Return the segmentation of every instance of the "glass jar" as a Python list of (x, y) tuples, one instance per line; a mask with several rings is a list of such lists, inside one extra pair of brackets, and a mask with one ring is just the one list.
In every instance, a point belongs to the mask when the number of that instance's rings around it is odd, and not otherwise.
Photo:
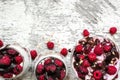
[[(119, 48), (117, 43), (113, 40), (111, 36), (105, 34), (103, 35), (95, 35), (95, 36), (93, 35), (89, 37), (86, 37), (82, 39), (78, 42), (77, 43), (73, 49), (72, 48), (71, 63), (72, 63), (71, 66), (71, 71), (72, 73), (71, 78), (73, 78), (75, 80), (83, 80), (81, 79), (90, 80), (95, 80), (95, 78), (97, 78), (107, 80), (111, 80), (115, 79), (116, 75), (117, 76), (119, 69), (120, 65), (118, 64), (120, 64), (119, 55)], [(111, 72), (109, 71), (111, 67), (112, 65), (112, 69), (114, 66), (114, 70)], [(98, 71), (95, 70), (99, 70), (100, 72), (98, 73), (99, 77), (96, 77), (96, 75)], [(79, 47), (78, 49), (77, 49), (78, 44), (82, 46), (80, 50), (80, 46)], [(93, 55), (89, 55), (90, 54), (91, 54)], [(92, 56), (92, 58), (90, 57)]]

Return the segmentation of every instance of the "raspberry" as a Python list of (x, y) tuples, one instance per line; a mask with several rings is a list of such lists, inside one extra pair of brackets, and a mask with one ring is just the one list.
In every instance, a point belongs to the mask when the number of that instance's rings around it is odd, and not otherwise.
[(8, 54), (12, 55), (16, 55), (17, 53), (17, 51), (13, 49), (10, 49), (6, 52), (8, 52)]
[(3, 77), (6, 78), (12, 78), (13, 76), (13, 74), (11, 73), (7, 73), (3, 74)]
[(0, 47), (2, 47), (4, 45), (2, 40), (0, 40)]
[(114, 66), (108, 66), (107, 69), (107, 73), (111, 75), (114, 75), (117, 71), (116, 67)]
[(61, 70), (60, 73), (60, 80), (63, 80), (66, 74), (67, 73), (63, 70)]
[(88, 56), (90, 62), (94, 62), (96, 59), (96, 54), (94, 53), (89, 53)]
[(82, 64), (83, 67), (89, 67), (90, 65), (91, 64), (87, 61), (89, 60), (84, 60)]
[(96, 45), (96, 46), (94, 50), (94, 53), (97, 55), (101, 55), (103, 52), (103, 48), (101, 44), (100, 44)]
[(96, 70), (95, 72), (94, 70), (93, 76), (95, 79), (96, 80), (101, 80), (102, 76), (102, 72), (98, 70)]
[(17, 56), (15, 57), (15, 61), (18, 65), (19, 64), (24, 61), (23, 60), (22, 56)]
[(3, 59), (0, 59), (0, 64), (7, 65), (7, 66), (11, 64), (11, 60), (10, 60), (9, 56), (6, 55), (1, 58)]
[(77, 45), (75, 48), (76, 53), (77, 52), (81, 52), (83, 47), (81, 46), (83, 45)]
[(40, 75), (38, 78), (38, 80), (45, 80), (45, 75), (43, 74), (44, 75)]
[(30, 53), (33, 60), (37, 57), (37, 53), (36, 50), (31, 50)]
[(24, 68), (20, 65), (16, 65), (14, 69), (13, 70), (14, 74), (17, 75), (21, 73), (23, 69)]
[(82, 74), (88, 74), (88, 72), (87, 68), (80, 66), (79, 69)]
[(105, 52), (109, 52), (111, 49), (112, 48), (111, 43), (106, 43), (103, 47), (103, 48)]
[(54, 43), (50, 41), (46, 43), (48, 44), (47, 45), (48, 49), (52, 50), (54, 47)]
[(86, 29), (83, 30), (83, 35), (84, 37), (89, 36), (89, 31)]
[(112, 35), (116, 33), (117, 32), (117, 28), (116, 27), (112, 27), (109, 29), (109, 33)]
[(46, 72), (47, 71), (50, 72), (48, 71), (54, 72), (56, 70), (56, 66), (54, 64), (50, 64), (52, 65), (49, 65), (44, 68), (46, 68)]
[(85, 56), (80, 54), (79, 56), (78, 54), (79, 59), (83, 60), (85, 57)]
[(37, 71), (36, 69), (37, 73), (42, 73), (44, 69), (44, 66), (42, 64), (38, 64), (40, 65), (37, 65)]
[(61, 60), (57, 59), (54, 60), (54, 61), (57, 66), (62, 67), (63, 66), (63, 62)]
[(61, 55), (66, 56), (68, 52), (69, 51), (65, 48), (63, 48), (60, 53)]
[(52, 59), (50, 58), (48, 59), (46, 59), (44, 63), (44, 65), (48, 65), (48, 64), (52, 63)]

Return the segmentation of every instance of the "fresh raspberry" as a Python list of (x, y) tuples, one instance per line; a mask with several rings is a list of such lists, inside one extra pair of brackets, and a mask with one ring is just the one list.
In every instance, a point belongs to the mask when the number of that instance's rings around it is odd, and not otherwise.
[(17, 53), (17, 51), (13, 49), (10, 49), (6, 52), (8, 52), (8, 54), (12, 55), (16, 55)]
[(45, 67), (41, 64), (38, 64), (37, 67), (36, 71), (38, 72), (36, 73), (40, 73), (39, 74), (43, 72), (44, 68)]
[(63, 80), (66, 74), (67, 73), (63, 70), (61, 70), (60, 73), (60, 80)]
[(94, 53), (89, 53), (88, 56), (90, 62), (94, 62), (96, 59), (96, 54)]
[(48, 44), (47, 45), (48, 49), (52, 50), (54, 47), (54, 43), (50, 41), (46, 43)]
[(40, 75), (38, 78), (38, 80), (45, 80), (45, 75), (43, 74), (44, 75)]
[(17, 56), (15, 57), (15, 61), (17, 64), (21, 64), (19, 63), (23, 62), (23, 57), (21, 56)]
[(83, 67), (89, 67), (90, 65), (91, 64), (87, 61), (89, 60), (84, 60), (82, 64)]
[(86, 68), (82, 66), (79, 67), (80, 72), (84, 74), (88, 74), (88, 72), (87, 68)]
[(96, 70), (95, 72), (94, 70), (93, 76), (95, 79), (96, 80), (101, 80), (102, 76), (102, 72), (98, 70)]
[(77, 45), (75, 48), (76, 53), (77, 52), (81, 52), (83, 47), (81, 46), (83, 45)]
[(109, 33), (112, 35), (116, 33), (117, 32), (117, 28), (116, 27), (112, 27), (109, 29)]
[(83, 30), (83, 35), (84, 37), (89, 36), (89, 31), (86, 29)]
[(9, 56), (6, 55), (1, 58), (3, 59), (0, 59), (0, 64), (6, 65), (7, 66), (11, 64), (11, 61)]
[(109, 52), (112, 48), (111, 43), (106, 43), (103, 47), (103, 48), (105, 52)]
[(61, 60), (57, 59), (54, 60), (54, 61), (57, 66), (62, 67), (63, 66), (63, 62)]
[(3, 77), (6, 78), (12, 78), (13, 76), (13, 74), (11, 73), (7, 73), (3, 74)]
[(86, 57), (85, 56), (81, 54), (77, 56), (79, 57), (78, 58), (82, 60)]
[(2, 47), (4, 45), (2, 40), (0, 40), (0, 47)]
[(14, 74), (17, 75), (21, 73), (23, 69), (24, 68), (20, 65), (16, 65), (14, 69), (13, 70)]
[(66, 56), (68, 52), (69, 51), (65, 48), (63, 48), (60, 53), (61, 55)]
[(46, 68), (46, 72), (47, 71), (50, 72), (48, 71), (54, 72), (56, 70), (56, 66), (54, 64), (50, 64), (52, 65), (49, 65), (44, 68)]
[(35, 50), (31, 50), (30, 53), (33, 60), (37, 57), (37, 51)]
[(111, 75), (114, 75), (117, 71), (116, 67), (114, 66), (108, 66), (107, 69), (107, 73)]
[(101, 55), (103, 52), (103, 48), (101, 44), (99, 44), (95, 46), (94, 53), (97, 55)]
[(52, 59), (50, 58), (49, 58), (44, 61), (44, 65), (48, 65), (48, 64), (52, 63)]

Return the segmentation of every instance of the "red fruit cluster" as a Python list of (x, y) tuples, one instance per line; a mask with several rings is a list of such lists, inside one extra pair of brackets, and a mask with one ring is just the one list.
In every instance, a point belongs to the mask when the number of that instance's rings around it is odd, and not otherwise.
[(32, 50), (30, 51), (31, 57), (33, 60), (37, 57), (37, 51), (36, 50)]
[(36, 75), (38, 80), (63, 80), (65, 77), (66, 73), (66, 69), (64, 64), (61, 60), (54, 57), (48, 57), (50, 58), (46, 58), (41, 61), (37, 66), (36, 71)]
[(114, 66), (108, 66), (107, 69), (107, 73), (111, 75), (114, 75), (117, 71), (116, 67)]
[(86, 29), (83, 30), (83, 35), (84, 37), (89, 36), (90, 32), (89, 34), (89, 31)]
[(66, 56), (68, 54), (68, 50), (65, 48), (63, 48), (60, 53), (61, 55)]

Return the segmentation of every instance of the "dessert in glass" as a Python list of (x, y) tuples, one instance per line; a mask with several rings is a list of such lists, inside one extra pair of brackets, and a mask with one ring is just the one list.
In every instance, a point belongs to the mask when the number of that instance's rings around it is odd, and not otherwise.
[(7, 79), (15, 79), (19, 77), (20, 77), (27, 72), (29, 68), (31, 63), (31, 59), (30, 55), (27, 50), (19, 45), (13, 45), (10, 44), (6, 45), (0, 48), (0, 78)]
[(115, 44), (114, 39), (113, 41), (110, 37), (108, 38), (107, 38), (101, 35), (97, 35), (99, 36), (84, 37), (86, 38), (80, 40), (74, 48), (72, 52), (72, 58), (71, 56), (72, 65), (72, 69), (75, 75), (74, 75), (77, 79), (82, 80), (115, 80), (116, 77), (118, 73), (119, 67), (119, 52), (117, 44)]

